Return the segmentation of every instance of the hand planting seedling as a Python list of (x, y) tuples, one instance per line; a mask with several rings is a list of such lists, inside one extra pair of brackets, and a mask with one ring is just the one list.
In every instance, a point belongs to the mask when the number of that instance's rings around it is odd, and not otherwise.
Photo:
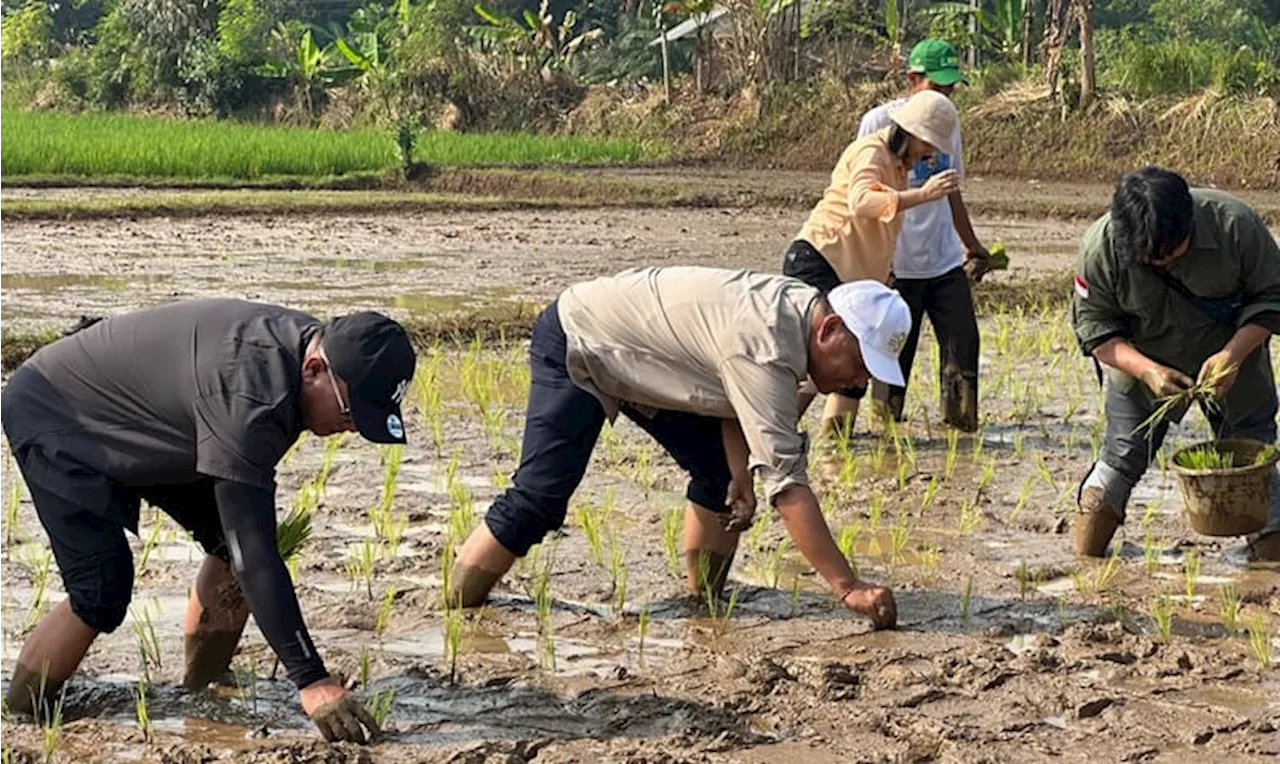
[(1218, 389), (1222, 383), (1235, 375), (1238, 369), (1233, 365), (1211, 367), (1201, 379), (1180, 390), (1157, 396), (1158, 405), (1151, 415), (1144, 420), (1133, 430), (1134, 434), (1145, 433), (1149, 436), (1154, 433), (1156, 427), (1165, 421), (1174, 412), (1184, 410), (1195, 402), (1208, 411), (1220, 411), (1222, 406), (1218, 396)]

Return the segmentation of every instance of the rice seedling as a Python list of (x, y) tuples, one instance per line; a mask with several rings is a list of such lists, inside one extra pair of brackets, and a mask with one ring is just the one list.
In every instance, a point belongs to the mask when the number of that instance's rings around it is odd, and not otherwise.
[(234, 665), (232, 670), (240, 702), (245, 707), (250, 709), (252, 714), (256, 715), (258, 711), (257, 669), (255, 660), (250, 659), (248, 668), (243, 668), (239, 665)]
[(362, 646), (359, 651), (358, 658), (357, 670), (360, 686), (367, 687), (371, 681), (372, 673), (372, 665), (371, 654), (367, 646)]
[(385, 540), (387, 536), (388, 527), (392, 520), (392, 509), (404, 446), (398, 445), (385, 446), (382, 451), (383, 479), (378, 501), (375, 505), (369, 508), (368, 513), (377, 538)]
[(906, 483), (909, 476), (909, 464), (905, 461), (899, 461), (896, 473), (898, 487), (899, 491), (904, 491), (906, 487)]
[(352, 592), (357, 591), (362, 581), (365, 585), (368, 597), (372, 600), (374, 595), (372, 585), (374, 568), (378, 555), (377, 546), (370, 538), (364, 537), (360, 544), (354, 546), (349, 553), (345, 568), (348, 577), (352, 584)]
[(1160, 550), (1155, 540), (1154, 535), (1149, 529), (1144, 536), (1143, 556), (1144, 568), (1147, 573), (1152, 575), (1159, 566), (1159, 560)]
[(500, 464), (495, 464), (493, 470), (491, 481), (495, 488), (500, 489), (504, 489), (512, 485), (511, 477), (508, 471)]
[(150, 556), (159, 542), (164, 531), (166, 523), (165, 515), (156, 513), (147, 536), (135, 565), (135, 574), (139, 574), (144, 571)]
[(904, 559), (903, 553), (909, 544), (913, 529), (906, 514), (900, 516), (890, 532), (891, 548), (891, 564), (897, 564)]
[(33, 576), (33, 599), (20, 632), (25, 633), (33, 629), (43, 616), (46, 608), (46, 597), (47, 585), (52, 567), (53, 556), (51, 550), (46, 548), (40, 551), (29, 550), (26, 563)]
[(971, 574), (966, 577), (966, 583), (961, 593), (960, 602), (960, 613), (963, 620), (967, 622), (969, 618), (970, 610), (974, 589), (973, 576)]
[(393, 559), (399, 554), (399, 546), (408, 525), (408, 516), (406, 512), (393, 513), (385, 525), (385, 548), (389, 557)]
[(635, 459), (634, 479), (646, 498), (650, 495), (654, 482), (654, 477), (652, 467), (652, 449), (647, 445), (638, 449)]
[(1242, 605), (1242, 598), (1237, 586), (1233, 581), (1221, 586), (1220, 590), (1221, 596), (1220, 613), (1223, 624), (1228, 636), (1235, 636), (1238, 632), (1238, 626)]
[(841, 527), (837, 540), (837, 546), (843, 556), (848, 560), (853, 560), (857, 541), (860, 531), (860, 526), (857, 522)]
[(972, 435), (972, 444), (971, 459), (974, 464), (978, 463), (981, 459), (985, 444), (985, 434), (983, 429), (979, 428), (977, 432)]
[(304, 430), (294, 441), (282, 456), (279, 462), (281, 466), (287, 464), (309, 437), (311, 432)]
[(395, 703), (396, 691), (393, 687), (374, 694), (367, 705), (367, 709), (379, 728), (384, 728), (387, 720)]
[(997, 473), (997, 467), (996, 462), (992, 459), (985, 463), (981, 472), (977, 488), (975, 500), (983, 495), (986, 490), (993, 482)]
[(920, 551), (920, 561), (923, 578), (926, 585), (933, 585), (936, 579), (937, 570), (941, 559), (941, 552), (936, 546), (930, 545), (926, 545)]
[(1161, 501), (1157, 501), (1149, 503), (1145, 506), (1143, 516), (1141, 522), (1141, 528), (1145, 531), (1151, 530), (1160, 513)]
[(1120, 565), (1120, 548), (1116, 547), (1103, 563), (1099, 564), (1095, 569), (1092, 588), (1094, 592), (1100, 594), (1106, 591), (1119, 573)]
[(1183, 570), (1184, 576), (1184, 588), (1188, 602), (1194, 597), (1197, 586), (1201, 568), (1201, 556), (1199, 550), (1195, 549), (1191, 549), (1186, 554), (1184, 558)]
[(144, 740), (150, 743), (152, 727), (147, 702), (148, 678), (144, 675), (138, 679), (134, 692), (135, 718)]
[(450, 459), (446, 464), (444, 489), (446, 493), (452, 494), (458, 482), (458, 476), (460, 471), (461, 459), (461, 449), (455, 449), (452, 453)]
[(582, 502), (575, 507), (575, 516), (578, 524), (586, 538), (591, 559), (598, 567), (605, 568), (604, 551), (604, 528), (606, 524), (606, 517), (604, 511), (595, 509), (590, 503)]
[(935, 476), (931, 476), (929, 481), (926, 485), (921, 501), (921, 511), (922, 513), (930, 507), (934, 502), (940, 486), (939, 482)]
[(1037, 478), (1033, 473), (1025, 479), (1019, 492), (1018, 499), (1008, 518), (1011, 523), (1028, 503)]
[(1016, 575), (1019, 586), (1019, 595), (1020, 599), (1025, 601), (1032, 586), (1032, 579), (1028, 565), (1025, 559), (1022, 559), (1016, 571)]
[(1151, 599), (1151, 616), (1162, 642), (1169, 643), (1172, 635), (1173, 619), (1173, 603), (1168, 594), (1160, 593)]
[(449, 490), (450, 502), (448, 518), (449, 531), (459, 540), (465, 540), (475, 528), (478, 522), (475, 509), (473, 496), (467, 486), (460, 481), (455, 481)]
[(64, 683), (51, 709), (47, 704), (46, 696), (47, 684), (47, 672), (42, 672), (39, 690), (39, 698), (43, 699), (36, 711), (36, 716), (41, 728), (41, 742), (46, 764), (53, 761), (54, 756), (61, 744), (64, 725), (64, 717), (63, 712), (67, 685)]
[(1014, 456), (1019, 458), (1023, 455), (1025, 437), (1023, 433), (1020, 431), (1014, 434), (1012, 442), (1013, 452)]
[(1247, 625), (1250, 647), (1260, 667), (1264, 670), (1270, 669), (1272, 664), (1271, 647), (1272, 634), (1268, 627), (1263, 613), (1257, 612)]
[(786, 554), (789, 550), (790, 546), (790, 538), (782, 538), (769, 555), (769, 573), (773, 588), (777, 588), (779, 584)]
[[(663, 539), (664, 551), (669, 568), (673, 575), (678, 577), (681, 573), (680, 541), (683, 530), (684, 507), (677, 505), (670, 508), (663, 513)], [(758, 548), (758, 536), (756, 528), (761, 522), (758, 516), (750, 531), (752, 548)]]
[(326, 440), (320, 468), (313, 482), (317, 495), (317, 499), (324, 494), (330, 474), (336, 461), (337, 452), (347, 441), (349, 433), (345, 433), (329, 436)]
[(871, 457), (871, 466), (874, 472), (881, 472), (887, 452), (887, 445), (884, 439), (880, 438), (872, 448)]
[(751, 526), (748, 532), (748, 544), (749, 548), (753, 554), (759, 553), (762, 549), (763, 539), (764, 534), (768, 527), (770, 521), (769, 514), (764, 511), (758, 510)]
[(644, 648), (651, 617), (650, 606), (649, 600), (647, 598), (641, 603), (638, 615), (637, 630), (639, 655), (643, 658)]
[(1280, 448), (1276, 445), (1272, 444), (1267, 446), (1258, 453), (1255, 458), (1253, 464), (1255, 466), (1259, 466), (1266, 463), (1274, 458)]
[(972, 533), (980, 527), (984, 519), (982, 511), (974, 499), (964, 498), (960, 504), (959, 525), (958, 530), (961, 535), (968, 535)]
[(375, 620), (375, 635), (380, 638), (384, 635), (394, 613), (394, 606), (395, 600), (398, 594), (398, 589), (393, 585), (387, 587), (380, 601)]
[(9, 490), (5, 513), (5, 544), (7, 549), (12, 549), (20, 540), (19, 512), (23, 493), (23, 486), (12, 461), (12, 457), (6, 456), (8, 468)]
[(136, 609), (130, 608), (132, 616), (132, 627), (135, 635), (143, 676), (150, 680), (150, 667), (162, 668), (161, 660), (162, 654), (149, 607), (144, 605)]
[(1059, 491), (1059, 486), (1042, 452), (1036, 452), (1033, 456), (1033, 462), (1036, 475), (1043, 483), (1051, 488), (1055, 493)]
[(463, 616), (461, 608), (451, 606), (446, 609), (444, 620), (444, 655), (449, 667), (450, 684), (456, 684), (458, 658), (461, 646)]
[(885, 496), (877, 491), (871, 498), (869, 508), (869, 528), (872, 533), (877, 533), (882, 519), (885, 503)]
[(627, 590), (627, 580), (628, 572), (626, 566), (626, 551), (622, 544), (618, 543), (616, 536), (610, 534), (610, 572), (612, 593), (615, 599), (615, 612), (621, 614), (625, 606)]
[(600, 437), (603, 447), (606, 463), (610, 469), (616, 468), (620, 464), (621, 458), (621, 439), (612, 425), (608, 423), (602, 428)]
[(1213, 368), (1205, 377), (1186, 389), (1176, 394), (1158, 399), (1159, 404), (1152, 414), (1133, 430), (1133, 434), (1144, 433), (1151, 436), (1159, 425), (1165, 421), (1169, 415), (1194, 403), (1198, 403), (1208, 411), (1220, 411), (1222, 406), (1217, 397), (1218, 386), (1235, 372), (1235, 367), (1231, 365), (1224, 365)]

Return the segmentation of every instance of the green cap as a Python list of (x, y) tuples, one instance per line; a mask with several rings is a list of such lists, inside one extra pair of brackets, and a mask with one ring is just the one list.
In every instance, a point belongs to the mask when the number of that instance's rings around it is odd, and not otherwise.
[(969, 84), (960, 71), (958, 54), (951, 44), (941, 39), (929, 38), (918, 43), (911, 51), (908, 62), (908, 71), (923, 74), (927, 79), (940, 86), (952, 86), (959, 82)]

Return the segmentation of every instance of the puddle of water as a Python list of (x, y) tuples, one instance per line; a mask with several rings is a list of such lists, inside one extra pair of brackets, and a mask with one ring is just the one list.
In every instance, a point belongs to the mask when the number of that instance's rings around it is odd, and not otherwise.
[(391, 260), (386, 259), (344, 258), (310, 258), (305, 261), (306, 265), (324, 267), (370, 271), (377, 273), (420, 269), (429, 267), (433, 264), (425, 260), (408, 258)]

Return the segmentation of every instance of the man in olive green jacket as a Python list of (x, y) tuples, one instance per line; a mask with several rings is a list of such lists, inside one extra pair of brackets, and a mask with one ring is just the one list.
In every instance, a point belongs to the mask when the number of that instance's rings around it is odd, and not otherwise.
[[(1205, 411), (1216, 436), (1249, 438), (1269, 443), (1276, 441), (1277, 393), (1268, 344), (1273, 333), (1280, 332), (1280, 247), (1256, 212), (1237, 198), (1209, 189), (1189, 189), (1182, 176), (1150, 166), (1120, 178), (1109, 211), (1085, 233), (1078, 258), (1072, 316), (1073, 327), (1084, 352), (1107, 367), (1106, 437), (1101, 456), (1081, 485), (1075, 529), (1076, 554), (1100, 557), (1124, 518), (1128, 497), (1166, 436), (1169, 420), (1135, 433), (1160, 405), (1156, 399), (1174, 394), (1227, 369), (1216, 389), (1219, 404)], [(1255, 559), (1280, 560), (1280, 473), (1273, 476), (1270, 518), (1264, 530), (1249, 539)], [(1185, 407), (1170, 417), (1180, 421)]]

